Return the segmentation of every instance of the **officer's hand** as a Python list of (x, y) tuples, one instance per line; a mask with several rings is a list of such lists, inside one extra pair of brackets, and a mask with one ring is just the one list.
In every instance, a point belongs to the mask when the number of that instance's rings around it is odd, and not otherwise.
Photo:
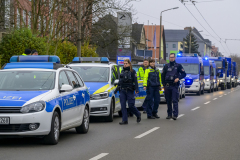
[(140, 93), (138, 92), (140, 91), (136, 91), (136, 94)]
[(145, 90), (146, 90), (146, 87), (142, 88)]
[(176, 78), (174, 82), (177, 83), (179, 80), (179, 78)]

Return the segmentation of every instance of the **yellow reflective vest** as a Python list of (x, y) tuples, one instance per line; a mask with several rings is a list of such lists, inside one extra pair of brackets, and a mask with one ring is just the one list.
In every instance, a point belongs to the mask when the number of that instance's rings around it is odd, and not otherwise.
[(149, 86), (147, 85), (152, 86), (161, 86), (161, 74), (159, 70), (155, 68), (156, 69), (152, 69), (150, 66), (149, 68), (145, 70), (143, 85), (145, 87)]

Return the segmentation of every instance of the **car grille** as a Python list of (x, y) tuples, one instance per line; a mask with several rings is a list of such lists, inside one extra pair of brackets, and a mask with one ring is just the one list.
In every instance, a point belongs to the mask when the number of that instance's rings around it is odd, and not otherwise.
[[(0, 125), (0, 133), (3, 132), (21, 132), (30, 131), (29, 126), (31, 124), (12, 124), (8, 125)], [(39, 128), (39, 123), (38, 126)]]
[(21, 113), (20, 110), (22, 107), (0, 107), (0, 113)]

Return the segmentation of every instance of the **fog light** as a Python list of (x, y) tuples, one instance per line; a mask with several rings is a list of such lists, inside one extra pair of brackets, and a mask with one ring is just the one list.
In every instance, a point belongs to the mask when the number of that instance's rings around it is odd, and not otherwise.
[(32, 131), (37, 129), (38, 128), (38, 124), (33, 123), (35, 124), (30, 124), (29, 127), (30, 130)]
[(104, 111), (108, 109), (106, 107), (102, 107), (101, 106), (100, 111)]

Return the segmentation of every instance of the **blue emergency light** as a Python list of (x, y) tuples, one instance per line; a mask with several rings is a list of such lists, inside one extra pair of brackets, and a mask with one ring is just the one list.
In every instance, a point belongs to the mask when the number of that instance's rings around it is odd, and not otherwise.
[(3, 69), (9, 69), (26, 68), (31, 68), (48, 69), (57, 69), (61, 67), (63, 67), (63, 65), (59, 64), (60, 62), (60, 58), (57, 56), (42, 55), (40, 56), (12, 56), (10, 59), (10, 63), (5, 64), (2, 68)]
[(98, 62), (105, 63), (109, 63), (109, 59), (106, 57), (74, 57), (72, 61), (72, 63), (76, 63), (89, 62)]
[(183, 55), (179, 53), (178, 52), (177, 57), (181, 57)]
[(192, 79), (185, 79), (185, 85), (192, 85), (193, 81)]
[(57, 63), (59, 64), (60, 62), (60, 58), (57, 56), (41, 55), (37, 56), (12, 56), (10, 59), (10, 63), (15, 62), (46, 62)]
[(206, 60), (208, 60), (208, 57), (203, 58)]

